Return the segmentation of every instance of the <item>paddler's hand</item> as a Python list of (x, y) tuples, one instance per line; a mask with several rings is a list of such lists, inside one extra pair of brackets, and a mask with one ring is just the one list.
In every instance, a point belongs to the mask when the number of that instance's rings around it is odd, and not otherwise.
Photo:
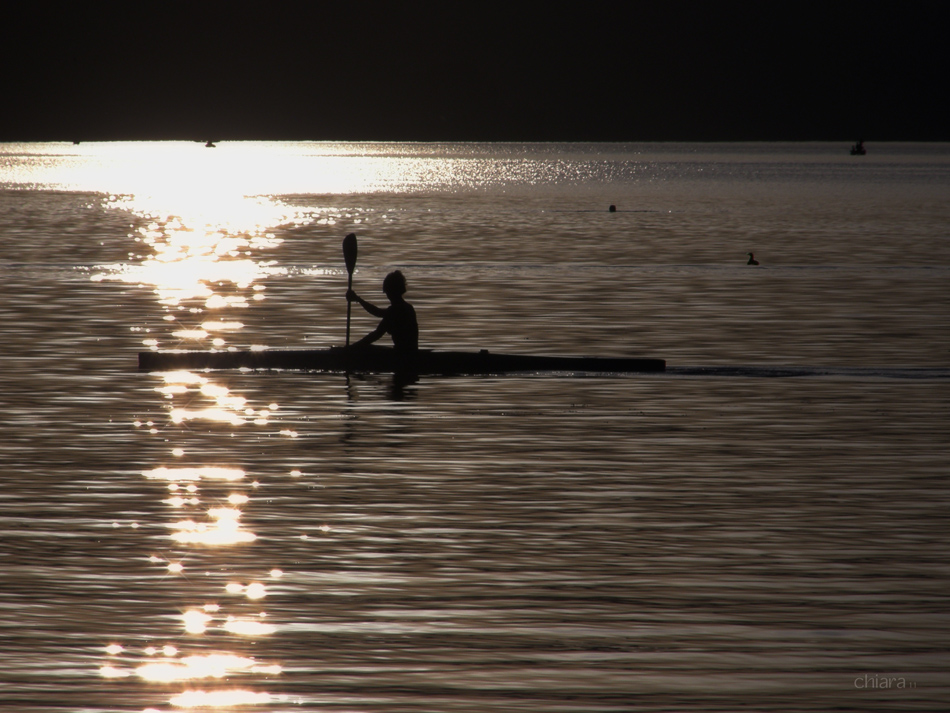
[(346, 294), (346, 298), (348, 302), (359, 301), (361, 300), (355, 291), (351, 289), (349, 289)]

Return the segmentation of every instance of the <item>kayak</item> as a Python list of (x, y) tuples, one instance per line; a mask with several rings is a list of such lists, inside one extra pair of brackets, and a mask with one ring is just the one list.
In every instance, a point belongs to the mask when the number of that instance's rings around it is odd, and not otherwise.
[(486, 350), (475, 352), (423, 350), (410, 354), (398, 353), (390, 347), (370, 346), (343, 348), (339, 347), (311, 350), (285, 350), (275, 349), (222, 351), (145, 351), (138, 354), (139, 369), (149, 371), (227, 369), (282, 369), (348, 373), (404, 373), (422, 375), (500, 374), (514, 372), (588, 372), (611, 373), (659, 372), (665, 371), (665, 360), (649, 358), (538, 356), (492, 353)]

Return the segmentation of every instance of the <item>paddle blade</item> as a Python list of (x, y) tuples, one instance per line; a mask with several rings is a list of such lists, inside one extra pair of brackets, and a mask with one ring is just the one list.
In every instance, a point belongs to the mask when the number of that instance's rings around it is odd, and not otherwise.
[(349, 274), (352, 275), (356, 265), (358, 250), (357, 239), (356, 234), (352, 233), (346, 236), (343, 241), (343, 251), (346, 268)]

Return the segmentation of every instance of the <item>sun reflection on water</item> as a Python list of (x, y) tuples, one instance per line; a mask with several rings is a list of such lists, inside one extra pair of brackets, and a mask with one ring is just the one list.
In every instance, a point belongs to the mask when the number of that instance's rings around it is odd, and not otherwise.
[(162, 479), (177, 483), (197, 481), (204, 479), (233, 481), (243, 479), (246, 472), (240, 469), (215, 466), (186, 467), (172, 468), (162, 466), (143, 472), (144, 476), (151, 479)]
[[(164, 383), (154, 389), (168, 399), (174, 399), (181, 396), (188, 396), (188, 407), (171, 405), (169, 412), (169, 418), (173, 424), (180, 424), (192, 420), (204, 420), (240, 426), (251, 421), (258, 425), (266, 425), (278, 405), (272, 403), (264, 408), (257, 409), (248, 406), (246, 397), (232, 394), (228, 387), (212, 382), (209, 378), (186, 371), (160, 373)], [(204, 397), (213, 403), (202, 408), (193, 408), (195, 396)]]
[[(129, 261), (101, 267), (91, 279), (117, 281), (152, 291), (158, 318), (155, 323), (129, 326), (146, 348), (224, 348), (246, 328), (237, 313), (266, 298), (266, 279), (286, 272), (268, 255), (281, 245), (274, 228), (314, 220), (274, 198), (252, 196), (207, 156), (177, 165), (175, 172), (137, 177), (126, 193), (111, 196), (107, 207), (133, 215)], [(261, 607), (270, 594), (264, 580), (284, 575), (271, 563), (254, 577), (225, 583), (214, 579), (216, 569), (197, 562), (218, 557), (225, 572), (229, 552), (241, 551), (245, 563), (258, 537), (242, 520), (255, 501), (246, 493), (261, 484), (242, 468), (219, 462), (201, 463), (201, 447), (195, 444), (195, 421), (206, 421), (215, 432), (268, 426), (279, 407), (278, 403), (255, 404), (214, 377), (182, 370), (149, 375), (166, 418), (134, 421), (145, 438), (162, 438), (167, 458), (179, 460), (180, 466), (164, 461), (140, 472), (147, 480), (164, 482), (168, 487), (160, 502), (168, 516), (161, 540), (173, 551), (149, 555), (148, 562), (160, 570), (163, 586), (195, 585), (198, 566), (220, 587), (203, 602), (185, 601), (175, 613), (174, 639), (176, 643), (203, 640), (242, 642), (276, 635), (280, 627), (263, 610), (247, 611), (247, 607)], [(110, 659), (98, 669), (102, 678), (132, 678), (149, 683), (170, 685), (227, 679), (227, 689), (167, 691), (167, 704), (178, 708), (231, 707), (269, 703), (286, 697), (236, 687), (233, 676), (271, 677), (282, 673), (281, 666), (224, 650), (183, 654), (174, 646), (144, 649), (146, 660), (136, 659), (128, 648), (116, 643), (105, 649)], [(188, 433), (189, 442), (175, 444), (175, 435)]]
[[(110, 664), (100, 667), (100, 675), (107, 678), (121, 678), (134, 675), (147, 681), (164, 683), (207, 679), (211, 678), (220, 679), (235, 673), (257, 673), (267, 675), (279, 675), (282, 671), (282, 666), (275, 664), (261, 664), (254, 658), (222, 653), (183, 656), (177, 659), (178, 649), (173, 646), (165, 646), (161, 651), (164, 657), (162, 659), (141, 664), (130, 669)], [(150, 647), (143, 652), (150, 657), (156, 655), (160, 650)], [(109, 654), (119, 653), (110, 649)]]
[(276, 631), (276, 627), (255, 620), (245, 619), (229, 618), (222, 628), (231, 633), (247, 636), (263, 636), (271, 634)]
[[(0, 182), (45, 187), (49, 189), (130, 194), (159, 206), (173, 205), (193, 218), (218, 216), (211, 206), (224, 205), (235, 196), (307, 194), (338, 195), (377, 192), (407, 192), (417, 190), (456, 190), (460, 187), (484, 188), (500, 185), (576, 180), (601, 164), (577, 167), (577, 162), (526, 157), (524, 148), (516, 148), (510, 158), (486, 156), (470, 145), (402, 143), (299, 142), (224, 142), (211, 151), (198, 142), (161, 141), (153, 142), (85, 142), (77, 146), (54, 144), (0, 144)], [(234, 205), (234, 216), (248, 222), (241, 205)]]
[[(170, 495), (162, 500), (176, 515), (165, 524), (170, 532), (166, 537), (178, 548), (207, 547), (221, 552), (235, 546), (254, 544), (258, 536), (241, 524), (244, 509), (253, 505), (253, 499), (239, 488), (259, 486), (257, 481), (248, 484), (245, 469), (223, 465), (184, 464), (179, 466), (161, 465), (141, 472), (146, 479), (165, 481)], [(169, 422), (161, 431), (167, 441), (176, 428), (185, 428), (190, 420), (201, 418), (237, 426), (249, 423), (266, 424), (280, 405), (271, 401), (260, 409), (209, 376), (182, 370), (149, 375), (160, 380), (154, 390), (164, 398)], [(180, 657), (176, 647), (162, 648), (163, 657), (132, 665), (109, 662), (99, 668), (103, 678), (137, 678), (148, 683), (177, 684), (193, 681), (227, 679), (238, 675), (277, 676), (283, 671), (277, 663), (259, 664), (255, 659), (228, 652)], [(177, 616), (180, 623), (179, 634), (190, 638), (211, 635), (258, 639), (276, 634), (279, 626), (266, 620), (267, 611), (228, 613), (227, 608), (243, 606), (231, 599), (224, 607), (215, 602), (183, 608)], [(188, 690), (170, 693), (169, 704), (176, 707), (228, 707), (253, 704), (280, 699), (269, 693), (237, 689), (229, 685), (225, 690)], [(230, 581), (220, 594), (239, 595), (246, 605), (263, 601), (269, 593), (261, 578), (244, 583)], [(187, 551), (167, 556), (151, 555), (149, 562), (163, 567), (168, 576), (187, 577)], [(240, 325), (232, 322), (208, 320), (209, 330), (239, 329)], [(195, 448), (171, 447), (171, 455), (176, 458), (194, 457)], [(124, 647), (114, 644), (105, 649), (110, 656), (123, 655)], [(135, 427), (149, 426), (148, 434), (157, 434), (154, 422), (136, 421)], [(282, 569), (270, 568), (266, 571), (271, 580), (283, 576)], [(156, 657), (159, 649), (146, 649), (147, 656)], [(211, 493), (199, 499), (198, 492), (210, 489)], [(224, 485), (229, 491), (214, 493)], [(203, 499), (213, 504), (202, 506)]]
[(229, 545), (252, 542), (258, 539), (254, 533), (242, 528), (236, 517), (217, 518), (212, 523), (185, 520), (169, 524), (171, 528), (178, 531), (169, 537), (179, 543), (186, 544), (221, 545)]
[[(248, 482), (246, 469), (222, 464), (209, 465), (184, 462), (180, 465), (163, 464), (141, 471), (145, 479), (167, 483), (168, 496), (162, 500), (171, 516), (166, 523), (168, 539), (177, 552), (148, 557), (150, 562), (162, 567), (168, 582), (196, 580), (186, 565), (191, 548), (204, 548), (204, 552), (229, 552), (233, 547), (250, 548), (258, 536), (242, 524), (243, 511), (254, 506), (254, 499), (245, 490), (259, 487), (259, 481)], [(279, 663), (258, 663), (255, 659), (224, 651), (202, 656), (181, 656), (175, 651), (164, 651), (164, 659), (151, 652), (152, 660), (124, 667), (112, 661), (100, 667), (100, 675), (107, 678), (134, 678), (148, 683), (171, 684), (228, 679), (227, 690), (187, 690), (169, 693), (168, 705), (179, 707), (234, 707), (287, 698), (270, 693), (236, 689), (231, 679), (239, 675), (269, 678), (283, 673)], [(149, 374), (149, 378), (159, 380), (153, 390), (161, 396), (168, 421), (160, 430), (153, 421), (134, 421), (136, 428), (148, 426), (149, 437), (160, 432), (165, 442), (172, 441), (176, 432), (195, 433), (188, 424), (196, 418), (246, 428), (268, 424), (280, 407), (277, 402), (256, 405), (210, 375), (181, 370)], [(178, 635), (191, 639), (228, 636), (238, 640), (258, 641), (279, 633), (279, 624), (268, 620), (268, 612), (261, 606), (271, 593), (266, 582), (282, 578), (283, 570), (270, 566), (255, 578), (227, 582), (202, 605), (186, 605), (177, 613)], [(201, 326), (218, 333), (241, 328), (234, 321), (208, 319)], [(189, 459), (200, 457), (200, 449), (191, 444), (186, 448), (170, 447), (171, 457)], [(220, 603), (213, 601), (214, 594), (227, 598)], [(249, 606), (261, 607), (252, 613), (246, 610)], [(122, 647), (108, 651), (122, 652)]]
[[(260, 282), (267, 277), (287, 272), (272, 261), (254, 260), (248, 257), (237, 257), (233, 247), (234, 239), (224, 237), (218, 233), (208, 233), (202, 239), (190, 231), (191, 240), (185, 247), (162, 241), (152, 236), (141, 239), (155, 250), (156, 256), (142, 258), (139, 263), (104, 266), (90, 278), (94, 281), (115, 281), (151, 287), (166, 313), (164, 319), (176, 327), (170, 334), (172, 344), (188, 341), (201, 342), (213, 334), (219, 346), (224, 345), (226, 335), (241, 331), (244, 325), (238, 320), (226, 318), (200, 318), (204, 312), (247, 308), (251, 302), (264, 300), (266, 287)], [(256, 251), (274, 247), (278, 241), (274, 240), (241, 240)], [(158, 347), (159, 339), (151, 336), (142, 342), (148, 347)], [(184, 324), (185, 315), (195, 315), (195, 323)]]
[(187, 691), (172, 698), (169, 702), (178, 707), (225, 707), (243, 705), (259, 705), (271, 703), (276, 698), (267, 693), (260, 693), (244, 690), (228, 689), (217, 691)]
[[(116, 281), (151, 288), (173, 329), (164, 336), (174, 346), (193, 343), (199, 346), (209, 340), (214, 348), (225, 348), (229, 336), (244, 328), (241, 321), (219, 314), (211, 317), (205, 313), (245, 309), (253, 302), (265, 299), (265, 278), (287, 272), (264, 256), (283, 242), (271, 231), (277, 226), (309, 223), (312, 218), (274, 198), (246, 196), (228, 181), (215, 181), (209, 186), (194, 187), (180, 177), (166, 176), (167, 185), (152, 182), (144, 189), (133, 194), (110, 197), (106, 207), (127, 212), (139, 218), (140, 224), (129, 236), (135, 247), (128, 263), (101, 266), (90, 278), (94, 281)], [(145, 346), (157, 350), (164, 339), (153, 334), (142, 341)]]

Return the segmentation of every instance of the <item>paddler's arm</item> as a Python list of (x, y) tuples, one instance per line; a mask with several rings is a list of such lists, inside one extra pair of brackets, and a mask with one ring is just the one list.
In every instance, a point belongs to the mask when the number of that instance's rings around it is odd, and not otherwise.
[(384, 323), (382, 323), (372, 332), (371, 332), (353, 344), (353, 347), (365, 346), (371, 344), (381, 338), (386, 332)]
[(360, 297), (354, 290), (348, 290), (346, 297), (349, 302), (356, 301), (368, 312), (373, 315), (381, 318), (385, 316), (386, 310), (383, 308), (378, 307)]

